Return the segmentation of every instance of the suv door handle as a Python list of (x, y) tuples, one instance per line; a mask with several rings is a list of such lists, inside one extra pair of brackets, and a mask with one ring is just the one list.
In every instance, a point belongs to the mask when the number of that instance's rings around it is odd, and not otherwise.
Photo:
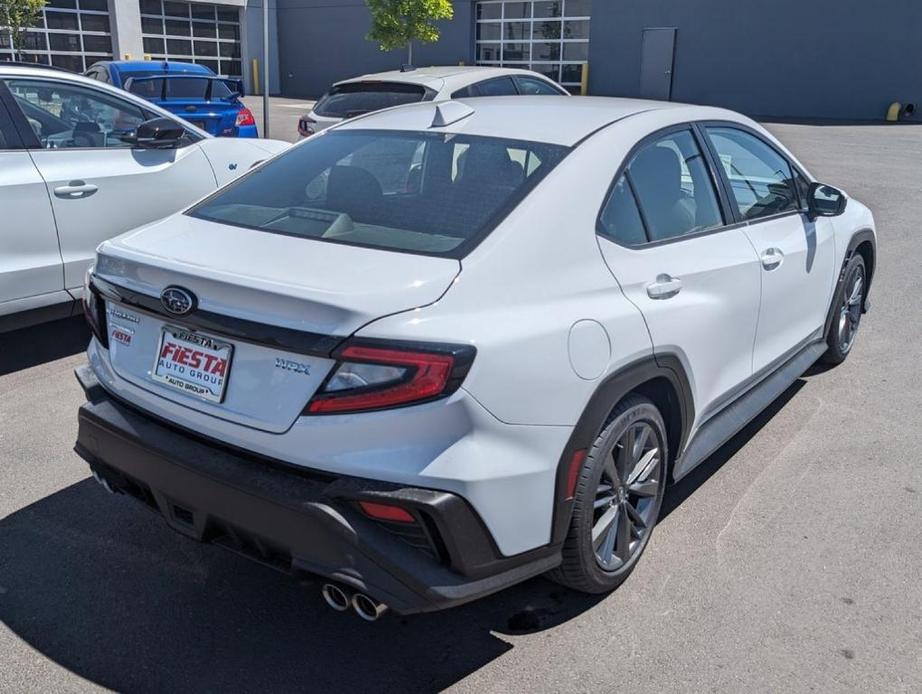
[(780, 249), (774, 247), (766, 249), (761, 255), (760, 258), (763, 268), (767, 271), (771, 271), (780, 267), (784, 259), (784, 254)]
[(660, 274), (653, 283), (647, 285), (646, 290), (649, 298), (656, 300), (663, 300), (671, 298), (675, 296), (681, 291), (682, 283), (680, 279), (674, 278), (667, 274)]
[(68, 185), (54, 188), (54, 193), (56, 197), (67, 199), (78, 199), (88, 197), (94, 194), (98, 189), (97, 185), (87, 184), (81, 180), (70, 181)]

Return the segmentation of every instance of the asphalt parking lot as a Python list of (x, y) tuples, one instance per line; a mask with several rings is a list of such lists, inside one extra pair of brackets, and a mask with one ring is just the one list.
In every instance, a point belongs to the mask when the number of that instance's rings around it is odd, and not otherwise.
[(922, 691), (922, 450), (922, 272), (922, 127), (771, 125), (816, 175), (870, 204), (877, 216), (880, 254), (871, 303), (852, 356), (841, 368), (810, 373), (669, 495), (665, 514), (640, 565), (625, 585), (607, 597), (574, 595), (541, 578), (464, 608), (406, 619), (391, 616), (373, 626), (326, 608), (315, 585), (306, 586), (218, 549), (189, 542), (129, 499), (106, 495), (71, 449), (82, 394), (72, 375), (88, 336), (77, 320), (0, 336), (0, 691), (90, 691), (99, 687), (125, 691), (425, 691), (452, 687), (460, 692), (557, 691)]

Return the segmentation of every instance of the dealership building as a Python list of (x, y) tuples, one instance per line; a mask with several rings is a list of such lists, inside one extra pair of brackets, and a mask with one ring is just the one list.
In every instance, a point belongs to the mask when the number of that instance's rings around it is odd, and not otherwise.
[[(262, 56), (263, 21), (261, 0), (218, 0), (214, 2), (190, 2), (178, 0), (48, 0), (40, 19), (28, 33), (25, 52), (30, 60), (81, 72), (97, 61), (116, 59), (142, 60), (170, 60), (202, 63), (223, 76), (252, 79), (250, 57)], [(270, 61), (271, 91), (278, 92), (276, 13), (273, 1), (270, 5)], [(9, 60), (12, 56), (8, 34), (0, 30), (0, 60)]]
[[(922, 59), (917, 45), (922, 32), (922, 4), (916, 0), (887, 0), (878, 4), (859, 0), (735, 0), (454, 0), (455, 19), (441, 23), (441, 41), (413, 49), (416, 65), (475, 64), (526, 67), (552, 77), (572, 91), (579, 92), (586, 68), (589, 94), (645, 97), (726, 106), (755, 116), (853, 120), (882, 119), (891, 103), (922, 103)], [(28, 53), (36, 59), (76, 70), (109, 56), (192, 61), (208, 65), (221, 75), (244, 78), (252, 91), (252, 59), (262, 60), (262, 0), (227, 0), (205, 3), (174, 0), (49, 0), (40, 25), (30, 32)], [(397, 67), (407, 58), (404, 51), (383, 52), (365, 38), (370, 20), (364, 0), (270, 0), (270, 91), (287, 97), (314, 98), (336, 80)]]

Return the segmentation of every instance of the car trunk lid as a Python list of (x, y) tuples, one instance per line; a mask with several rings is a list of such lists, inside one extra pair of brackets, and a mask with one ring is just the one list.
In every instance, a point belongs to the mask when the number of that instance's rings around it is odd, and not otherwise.
[[(124, 379), (177, 403), (242, 424), (274, 432), (287, 431), (334, 365), (330, 352), (339, 343), (371, 320), (438, 301), (461, 270), (458, 260), (419, 256), (315, 241), (176, 215), (101, 245), (95, 274), (119, 293), (106, 302), (112, 368)], [(170, 381), (160, 361), (187, 347), (185, 362), (206, 378), (194, 380), (199, 386), (214, 387), (214, 393), (195, 392)], [(161, 304), (161, 295), (167, 287), (177, 287), (194, 297), (195, 310), (185, 316), (171, 315)], [(227, 357), (225, 379), (213, 379), (207, 369)]]

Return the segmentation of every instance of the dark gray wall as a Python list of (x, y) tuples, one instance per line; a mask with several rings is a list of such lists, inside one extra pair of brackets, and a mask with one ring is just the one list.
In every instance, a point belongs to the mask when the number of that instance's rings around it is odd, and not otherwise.
[(752, 115), (801, 118), (882, 119), (891, 101), (922, 103), (922, 3), (918, 0), (647, 0), (596, 0), (593, 5), (590, 51), (590, 90), (592, 94), (636, 96), (639, 88), (642, 29), (646, 27), (678, 27), (672, 100), (726, 106)]
[[(363, 0), (278, 0), (279, 58), (282, 94), (291, 97), (314, 98), (326, 91), (332, 82), (366, 73), (397, 69), (407, 60), (406, 51), (381, 52), (377, 45), (365, 39), (370, 25), (370, 16)], [(471, 0), (454, 0), (454, 20), (440, 23), (441, 39), (436, 44), (414, 45), (414, 63), (421, 66), (430, 65), (472, 64), (473, 54)]]

